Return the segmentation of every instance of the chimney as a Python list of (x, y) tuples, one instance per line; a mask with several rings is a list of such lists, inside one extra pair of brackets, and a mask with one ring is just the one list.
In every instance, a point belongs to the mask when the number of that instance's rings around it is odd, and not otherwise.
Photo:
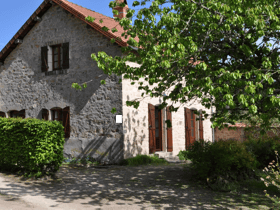
[[(127, 4), (127, 0), (114, 0), (117, 2), (117, 6), (113, 8), (113, 9), (118, 11), (120, 13), (117, 15), (113, 14), (115, 15), (113, 15), (115, 19), (117, 17), (121, 19), (125, 17), (126, 17), (127, 11), (129, 9)], [(125, 3), (126, 4), (125, 7), (118, 6), (118, 5), (122, 3)]]

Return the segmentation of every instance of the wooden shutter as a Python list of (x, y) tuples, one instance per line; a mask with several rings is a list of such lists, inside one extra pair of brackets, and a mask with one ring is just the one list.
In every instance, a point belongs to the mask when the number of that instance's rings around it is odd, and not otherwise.
[(185, 141), (186, 151), (190, 145), (191, 141), (191, 110), (187, 108), (185, 108)]
[(70, 136), (70, 111), (69, 107), (67, 107), (63, 109), (63, 127), (64, 125), (65, 138), (69, 138)]
[(155, 152), (156, 147), (155, 140), (156, 140), (155, 135), (155, 106), (151, 105), (153, 104), (148, 104), (148, 110), (149, 114), (148, 112), (149, 129), (149, 152), (150, 154)]
[(63, 43), (63, 47), (62, 45), (63, 51), (63, 61), (62, 68), (64, 69), (68, 69), (69, 67), (69, 43)]
[(199, 125), (199, 139), (203, 139), (203, 127), (202, 114), (200, 114)]
[[(172, 131), (172, 127), (170, 128), (167, 127), (167, 152), (172, 152), (173, 150), (173, 146)], [(170, 120), (171, 124), (172, 122), (172, 117), (171, 113), (169, 109), (171, 107), (167, 107), (166, 110), (167, 120)]]
[(45, 47), (41, 47), (41, 68), (42, 72), (44, 72), (48, 71), (48, 49), (46, 45)]

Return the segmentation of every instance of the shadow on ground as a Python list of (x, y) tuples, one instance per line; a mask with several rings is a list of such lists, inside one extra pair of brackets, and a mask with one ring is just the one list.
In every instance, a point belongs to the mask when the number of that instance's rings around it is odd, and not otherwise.
[(126, 206), (136, 207), (139, 209), (232, 209), (271, 209), (271, 201), (261, 192), (255, 193), (251, 192), (239, 194), (215, 192), (206, 187), (199, 185), (191, 179), (193, 175), (188, 165), (179, 164), (174, 165), (129, 167), (123, 166), (112, 166), (108, 168), (89, 168), (74, 166), (63, 165), (57, 174), (57, 180), (45, 180), (33, 181), (11, 175), (0, 173), (0, 175), (7, 177), (7, 182), (12, 188), (9, 193), (20, 194), (24, 184), (27, 191), (36, 192), (31, 195), (40, 195), (53, 200), (59, 204), (66, 203), (78, 202), (82, 205), (98, 207), (102, 209), (106, 207), (121, 206)]

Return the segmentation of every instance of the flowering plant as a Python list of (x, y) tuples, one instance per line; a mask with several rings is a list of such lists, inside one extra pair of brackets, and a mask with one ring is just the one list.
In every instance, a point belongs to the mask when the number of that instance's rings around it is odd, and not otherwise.
[[(274, 166), (275, 160), (269, 163), (268, 167), (265, 167), (263, 170), (263, 172), (265, 172), (267, 176), (266, 175), (265, 179), (261, 177), (261, 182), (262, 180), (267, 188), (269, 185), (273, 185), (280, 189), (280, 184), (279, 186), (280, 178), (279, 171), (280, 171), (278, 159), (278, 153), (279, 152), (275, 151), (277, 162)], [(269, 198), (273, 201), (278, 205), (280, 206), (280, 200), (275, 194), (272, 198), (267, 192), (267, 190), (264, 190), (265, 194), (266, 192), (265, 196)]]

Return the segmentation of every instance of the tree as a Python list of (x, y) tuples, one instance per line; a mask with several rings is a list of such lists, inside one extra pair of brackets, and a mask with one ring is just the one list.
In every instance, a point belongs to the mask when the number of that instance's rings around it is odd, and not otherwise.
[[(175, 87), (169, 95), (163, 97), (163, 101), (159, 108), (167, 107), (166, 100), (183, 103), (198, 98), (206, 108), (215, 107), (216, 111), (211, 117), (212, 127), (224, 128), (224, 123), (234, 123), (241, 120), (250, 120), (251, 116), (258, 116), (261, 120), (262, 135), (270, 126), (274, 117), (280, 120), (280, 99), (279, 95), (280, 77), (279, 73), (280, 57), (279, 45), (280, 35), (279, 31), (280, 0), (157, 0), (153, 0), (151, 6), (140, 9), (137, 14), (133, 26), (131, 18), (135, 15), (135, 10), (129, 9), (126, 18), (116, 20), (126, 31), (121, 35), (129, 37), (128, 46), (121, 49), (126, 56), (120, 57), (112, 57), (103, 52), (98, 52), (98, 55), (92, 54), (92, 58), (97, 62), (99, 68), (109, 75), (113, 73), (119, 75), (124, 74), (124, 78), (136, 81), (143, 77), (150, 85), (157, 84), (157, 86), (151, 89), (139, 82), (139, 90), (145, 90), (145, 94), (154, 97), (162, 96), (162, 92), (174, 85)], [(126, 101), (127, 106), (138, 108), (140, 101)], [(151, 0), (133, 1), (133, 7), (145, 4)], [(128, 61), (142, 65), (138, 68), (132, 68), (124, 63)], [(73, 83), (72, 88), (81, 89), (79, 83)], [(110, 2), (109, 6), (113, 9), (117, 2)], [(172, 7), (165, 7), (167, 2), (172, 3)], [(171, 111), (177, 111), (178, 107), (172, 106)], [(137, 49), (137, 54), (132, 52), (132, 47)], [(161, 20), (157, 22), (155, 16), (159, 16)], [(208, 118), (207, 114), (203, 111), (203, 117)], [(261, 43), (256, 42), (262, 38)], [(93, 21), (90, 17), (86, 19)]]

